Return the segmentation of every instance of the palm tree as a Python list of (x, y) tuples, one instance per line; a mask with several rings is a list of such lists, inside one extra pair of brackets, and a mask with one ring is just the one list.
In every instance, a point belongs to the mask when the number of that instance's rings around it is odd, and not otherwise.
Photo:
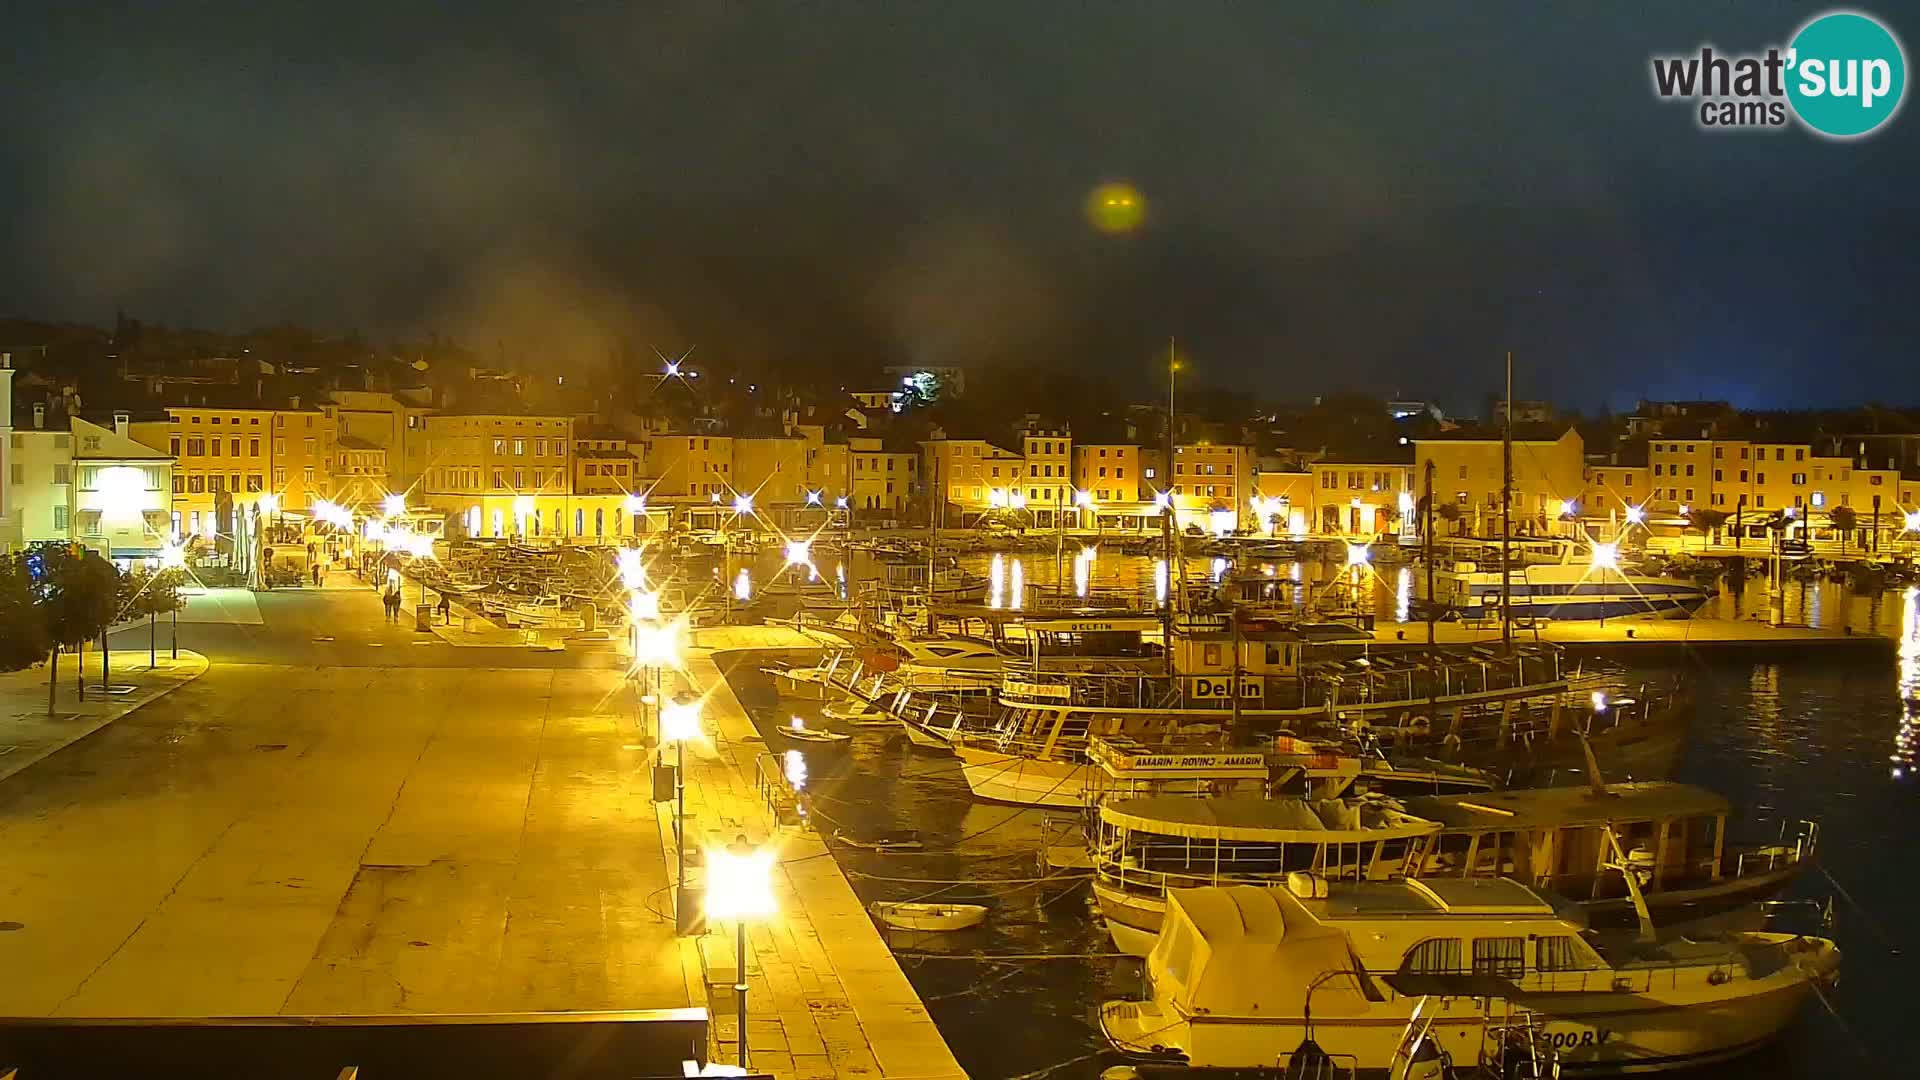
[(1830, 510), (1829, 515), (1832, 526), (1839, 535), (1843, 552), (1847, 546), (1849, 536), (1857, 526), (1857, 515), (1854, 509), (1848, 506), (1837, 506)]

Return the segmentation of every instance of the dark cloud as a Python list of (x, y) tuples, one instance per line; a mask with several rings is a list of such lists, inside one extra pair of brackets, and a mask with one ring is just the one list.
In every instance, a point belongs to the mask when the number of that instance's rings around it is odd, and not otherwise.
[[(1508, 346), (1522, 354), (1523, 385), (1579, 405), (1640, 394), (1729, 396), (1748, 404), (1913, 398), (1914, 114), (1866, 144), (1827, 144), (1798, 132), (1713, 138), (1648, 91), (1646, 57), (1703, 43), (1745, 50), (1780, 41), (1812, 8), (1782, 3), (1663, 5), (1654, 11), (1576, 4), (1083, 4), (317, 5), (262, 2), (240, 5), (43, 5), (11, 11), (0, 130), (0, 296), (14, 313), (102, 320), (120, 305), (153, 319), (235, 327), (287, 319), (378, 334), (434, 330), (586, 364), (646, 340), (761, 363), (976, 357), (1126, 374), (1176, 333), (1210, 377), (1287, 397), (1360, 386), (1476, 401)], [(1116, 238), (1088, 230), (1079, 209), (1090, 187), (1119, 177), (1143, 188), (1153, 210), (1144, 231)]]

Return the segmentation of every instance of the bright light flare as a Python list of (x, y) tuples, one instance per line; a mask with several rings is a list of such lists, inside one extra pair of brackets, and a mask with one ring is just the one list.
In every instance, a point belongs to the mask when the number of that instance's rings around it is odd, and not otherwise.
[(392, 493), (385, 496), (382, 501), (383, 512), (389, 517), (396, 517), (403, 516), (407, 510), (405, 494), (399, 493)]
[(1093, 509), (1094, 503), (1092, 492), (1085, 490), (1080, 490), (1075, 492), (1075, 505), (1082, 509)]
[[(680, 623), (676, 621), (652, 625), (643, 622), (635, 628), (635, 662), (638, 666), (654, 668), (679, 668), (681, 663), (681, 646)], [(694, 717), (697, 722), (697, 709)]]
[(752, 599), (752, 587), (750, 574), (747, 568), (742, 567), (738, 572), (733, 585), (733, 595), (736, 600), (745, 601)]
[(279, 506), (279, 496), (273, 493), (264, 493), (256, 501), (256, 505), (260, 513), (269, 514), (276, 512)]
[(186, 565), (186, 558), (185, 549), (178, 543), (169, 542), (162, 547), (159, 558), (161, 568), (169, 570), (184, 569)]
[(705, 910), (709, 919), (718, 921), (763, 918), (776, 914), (777, 906), (770, 886), (775, 854), (769, 849), (745, 849), (741, 846), (709, 849), (706, 853), (706, 885)]
[(785, 546), (785, 556), (787, 565), (792, 566), (811, 565), (810, 541), (804, 540), (788, 540)]
[(736, 495), (733, 501), (733, 509), (736, 514), (746, 515), (753, 513), (753, 496), (746, 494)]
[[(638, 590), (644, 587), (646, 579), (641, 550), (636, 548), (621, 548), (616, 556), (619, 575), (623, 586), (629, 590)], [(657, 611), (657, 599), (655, 605)]]
[(1644, 507), (1635, 505), (1627, 507), (1625, 511), (1625, 519), (1628, 524), (1644, 524), (1646, 517)]
[(1591, 698), (1592, 708), (1595, 713), (1604, 712), (1608, 707), (1608, 698), (1605, 692), (1596, 690), (1592, 692)]
[(646, 496), (637, 494), (630, 494), (625, 497), (623, 507), (626, 513), (631, 516), (645, 512), (647, 505)]
[(697, 739), (703, 736), (700, 705), (697, 699), (669, 701), (662, 706), (660, 714), (660, 736), (663, 741), (675, 743)]
[(644, 589), (635, 589), (630, 596), (629, 609), (631, 617), (637, 620), (641, 619), (656, 620), (661, 617), (661, 608), (658, 594)]
[(1349, 568), (1365, 566), (1370, 563), (1370, 550), (1368, 546), (1363, 544), (1348, 544), (1346, 550), (1346, 564)]
[(1618, 546), (1615, 542), (1600, 543), (1596, 542), (1592, 546), (1590, 557), (1590, 565), (1596, 569), (1615, 570), (1619, 569)]

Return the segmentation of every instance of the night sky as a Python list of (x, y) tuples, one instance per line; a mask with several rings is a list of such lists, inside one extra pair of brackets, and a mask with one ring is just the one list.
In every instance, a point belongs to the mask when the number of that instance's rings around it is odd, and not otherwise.
[[(5, 5), (8, 61), (0, 66), (0, 313), (110, 323), (116, 307), (157, 322), (237, 329), (286, 320), (377, 337), (433, 331), (596, 363), (616, 341), (764, 364), (1011, 361), (1143, 376), (1172, 333), (1208, 380), (1291, 400), (1337, 388), (1434, 396), (1469, 409), (1497, 384), (1501, 352), (1516, 350), (1521, 394), (1583, 408), (1650, 397), (1718, 397), (1755, 407), (1919, 399), (1919, 116), (1910, 108), (1869, 141), (1829, 143), (1800, 130), (1713, 136), (1650, 91), (1649, 55), (1779, 45), (1822, 4), (1364, 3), (1027, 3), (333, 4), (241, 4)], [(1116, 237), (1090, 229), (1080, 209), (1090, 188), (1116, 178), (1138, 185), (1151, 209), (1141, 230)], [(1881, 3), (1872, 12), (1919, 42), (1920, 9)]]

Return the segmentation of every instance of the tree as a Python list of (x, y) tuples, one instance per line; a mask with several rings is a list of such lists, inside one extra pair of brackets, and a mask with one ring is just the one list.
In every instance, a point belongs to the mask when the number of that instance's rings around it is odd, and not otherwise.
[(1456, 503), (1442, 503), (1437, 506), (1435, 512), (1439, 518), (1446, 522), (1451, 526), (1457, 524), (1462, 514), (1459, 507)]
[(0, 558), (0, 671), (22, 670), (47, 656), (48, 644), (43, 614), (36, 605), (36, 589), (24, 555), (13, 555)]
[(1857, 527), (1857, 515), (1855, 510), (1848, 506), (1836, 506), (1831, 509), (1829, 515), (1832, 526), (1840, 536), (1843, 551), (1846, 546), (1848, 534), (1852, 533)]
[(149, 635), (150, 667), (157, 666), (157, 615), (174, 612), (186, 607), (186, 599), (180, 590), (179, 572), (171, 568), (148, 572), (144, 571), (125, 577), (126, 584), (121, 603), (121, 617), (136, 619), (143, 616), (149, 619)]
[(1703, 535), (1703, 547), (1707, 546), (1705, 538), (1711, 534), (1716, 534), (1725, 524), (1729, 517), (1726, 513), (1708, 509), (1692, 509), (1689, 514), (1686, 527)]
[[(74, 545), (45, 546), (27, 557), (40, 560), (37, 578), (41, 587), (39, 603), (50, 644), (49, 716), (55, 711), (58, 656), (62, 645), (79, 651), (86, 641), (102, 633), (117, 613), (120, 574), (116, 568), (93, 551)], [(84, 695), (84, 673), (78, 675), (79, 692)]]

